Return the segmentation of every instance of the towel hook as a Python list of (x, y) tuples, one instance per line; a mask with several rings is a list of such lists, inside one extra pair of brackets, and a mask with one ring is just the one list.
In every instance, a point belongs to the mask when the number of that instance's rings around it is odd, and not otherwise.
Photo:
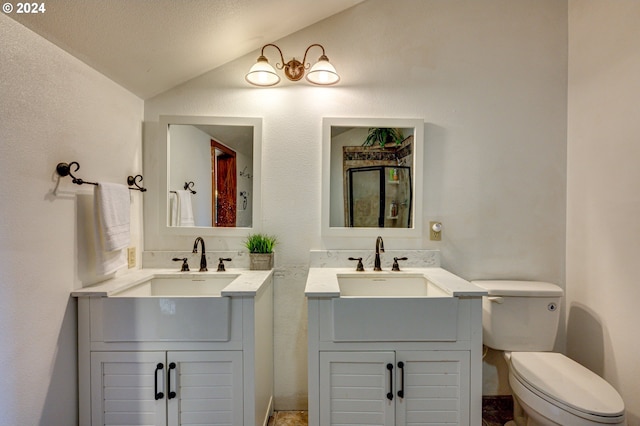
[(138, 190), (142, 192), (146, 192), (147, 190), (146, 188), (142, 187), (138, 184), (138, 181), (142, 182), (143, 178), (143, 176), (139, 174), (134, 177), (135, 176), (128, 176), (127, 180), (127, 184), (131, 187), (132, 186), (135, 188), (129, 188), (132, 189)]
[(72, 176), (72, 183), (79, 185), (85, 184), (98, 185), (94, 182), (84, 181), (83, 179), (75, 177), (71, 171), (71, 167), (75, 165), (74, 173), (78, 171), (80, 167), (79, 163), (75, 161), (68, 164), (66, 163), (59, 163), (56, 167), (56, 171), (61, 177)]
[(191, 182), (185, 182), (184, 186), (184, 190), (187, 190), (191, 192), (191, 194), (196, 194), (196, 192), (193, 188), (195, 184), (193, 181), (189, 181)]

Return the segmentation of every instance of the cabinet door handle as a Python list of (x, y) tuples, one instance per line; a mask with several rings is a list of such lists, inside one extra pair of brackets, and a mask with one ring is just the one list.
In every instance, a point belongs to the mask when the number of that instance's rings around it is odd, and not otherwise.
[(158, 392), (158, 372), (162, 370), (163, 370), (164, 366), (162, 363), (158, 363), (155, 370), (154, 377), (154, 382), (155, 400), (159, 400), (165, 397), (163, 392)]
[(397, 365), (400, 370), (401, 378), (401, 389), (398, 390), (397, 395), (400, 398), (404, 398), (404, 363), (399, 361)]
[(167, 380), (168, 386), (167, 384), (168, 394), (168, 399), (172, 399), (176, 397), (176, 392), (171, 390), (171, 371), (176, 369), (176, 363), (172, 362), (168, 365)]
[(387, 394), (387, 399), (389, 400), (393, 400), (393, 364), (389, 363), (388, 363), (386, 367), (389, 371), (389, 386), (390, 390)]

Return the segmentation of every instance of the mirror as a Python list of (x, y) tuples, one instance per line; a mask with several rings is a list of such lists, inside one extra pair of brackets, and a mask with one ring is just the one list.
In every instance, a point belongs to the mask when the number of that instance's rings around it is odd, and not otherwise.
[(184, 234), (186, 230), (193, 229), (198, 232), (210, 227), (230, 236), (239, 232), (244, 235), (259, 222), (260, 206), (261, 118), (182, 116), (160, 116), (160, 135), (161, 145), (166, 155), (166, 174), (162, 176), (161, 223), (169, 232)]
[(422, 189), (415, 184), (422, 181), (424, 121), (415, 119), (324, 118), (323, 123), (323, 215), (322, 219), (323, 235), (336, 236), (373, 236), (380, 235), (410, 237), (421, 237), (419, 214), (422, 210)]

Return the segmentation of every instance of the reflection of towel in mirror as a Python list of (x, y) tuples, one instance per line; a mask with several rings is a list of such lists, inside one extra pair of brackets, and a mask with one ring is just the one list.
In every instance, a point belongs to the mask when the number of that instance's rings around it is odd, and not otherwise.
[(96, 256), (96, 271), (98, 275), (107, 275), (114, 272), (122, 267), (126, 266), (126, 258), (124, 250), (130, 243), (130, 196), (128, 186), (110, 183), (99, 183), (94, 189), (94, 221)]
[(179, 200), (176, 192), (172, 190), (169, 194), (169, 226), (178, 226), (178, 218)]
[(191, 194), (188, 190), (179, 190), (170, 193), (170, 222), (171, 226), (195, 226), (192, 203)]

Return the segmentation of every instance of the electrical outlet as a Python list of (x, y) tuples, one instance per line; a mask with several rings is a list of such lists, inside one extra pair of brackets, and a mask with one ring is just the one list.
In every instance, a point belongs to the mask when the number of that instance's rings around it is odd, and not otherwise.
[(134, 247), (129, 247), (127, 250), (128, 268), (130, 269), (135, 267), (136, 265), (136, 248)]
[(441, 222), (433, 221), (429, 223), (430, 233), (430, 240), (435, 241), (441, 241), (442, 227), (442, 226)]

